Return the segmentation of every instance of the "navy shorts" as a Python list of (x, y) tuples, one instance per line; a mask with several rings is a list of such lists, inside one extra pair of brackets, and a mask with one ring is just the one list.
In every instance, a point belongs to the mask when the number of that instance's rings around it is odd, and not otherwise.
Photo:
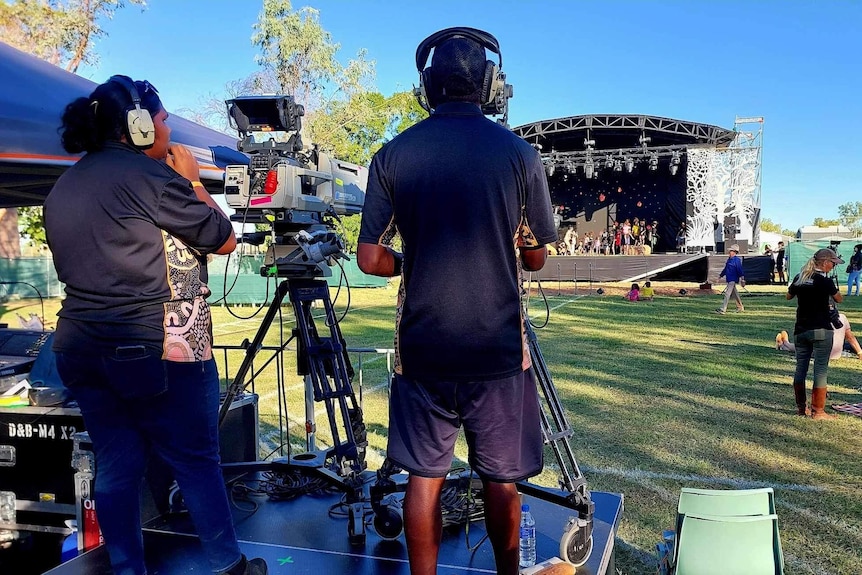
[(469, 451), (469, 464), (481, 479), (504, 483), (519, 481), (539, 474), (543, 466), (543, 442), (538, 394), (532, 369), (513, 376), (496, 380), (472, 382), (419, 382), (396, 374), (393, 379), (390, 400), (387, 457), (407, 472), (424, 477), (445, 477), (450, 470), (459, 428), (463, 426)]

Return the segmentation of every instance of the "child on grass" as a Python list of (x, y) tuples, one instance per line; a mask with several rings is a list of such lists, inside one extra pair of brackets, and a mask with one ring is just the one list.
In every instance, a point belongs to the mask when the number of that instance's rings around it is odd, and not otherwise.
[(642, 290), (640, 290), (639, 297), (639, 301), (653, 301), (655, 295), (654, 288), (651, 287), (651, 282), (647, 281), (644, 286)]
[(640, 295), (640, 289), (638, 284), (634, 283), (631, 287), (630, 291), (625, 294), (624, 299), (631, 301), (639, 301)]

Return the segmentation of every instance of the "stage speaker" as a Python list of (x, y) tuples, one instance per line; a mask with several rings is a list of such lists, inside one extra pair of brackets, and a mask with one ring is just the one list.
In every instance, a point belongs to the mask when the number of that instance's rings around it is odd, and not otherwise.
[(230, 409), (224, 419), (219, 430), (220, 456), (222, 463), (230, 463), (258, 461), (259, 426), (258, 415), (258, 394), (242, 394), (234, 397)]
[(725, 246), (726, 242), (722, 241), (718, 242), (716, 242), (715, 251), (715, 253), (723, 254), (726, 253)]

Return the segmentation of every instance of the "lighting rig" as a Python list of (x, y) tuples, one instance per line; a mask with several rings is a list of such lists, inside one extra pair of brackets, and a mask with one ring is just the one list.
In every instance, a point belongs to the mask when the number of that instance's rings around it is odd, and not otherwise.
[(686, 153), (686, 145), (675, 145), (648, 147), (649, 137), (641, 137), (641, 145), (637, 147), (616, 149), (612, 152), (600, 152), (604, 154), (603, 160), (596, 161), (595, 141), (587, 139), (584, 143), (587, 149), (563, 152), (552, 151), (547, 154), (543, 154), (543, 162), (547, 176), (551, 177), (556, 173), (574, 174), (583, 169), (585, 177), (589, 179), (598, 177), (601, 169), (632, 173), (636, 165), (642, 163), (646, 165), (650, 171), (657, 171), (662, 163), (666, 160), (670, 175), (674, 176), (678, 173), (683, 157)]

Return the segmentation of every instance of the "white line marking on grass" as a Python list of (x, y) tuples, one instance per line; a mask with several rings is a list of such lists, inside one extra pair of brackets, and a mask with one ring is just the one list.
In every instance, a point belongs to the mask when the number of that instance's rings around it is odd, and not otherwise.
[[(641, 470), (628, 470), (616, 468), (595, 468), (588, 466), (580, 466), (584, 472), (617, 476), (637, 482), (642, 479), (653, 479), (708, 483), (728, 485), (741, 489), (747, 489), (769, 487), (778, 490), (809, 492), (820, 492), (827, 491), (827, 487), (796, 484), (781, 484), (723, 477), (712, 477), (690, 474), (663, 473)], [(556, 465), (550, 464), (545, 467), (556, 467)]]

